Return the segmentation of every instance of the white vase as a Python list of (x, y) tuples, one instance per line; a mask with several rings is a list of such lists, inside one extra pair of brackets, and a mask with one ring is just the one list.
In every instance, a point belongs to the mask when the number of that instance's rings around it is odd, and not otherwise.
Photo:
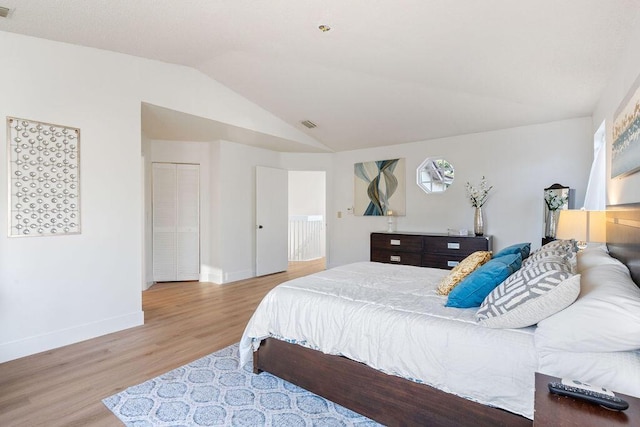
[(484, 225), (482, 208), (480, 207), (476, 207), (475, 209), (474, 222), (474, 232), (476, 236), (482, 236), (484, 233)]

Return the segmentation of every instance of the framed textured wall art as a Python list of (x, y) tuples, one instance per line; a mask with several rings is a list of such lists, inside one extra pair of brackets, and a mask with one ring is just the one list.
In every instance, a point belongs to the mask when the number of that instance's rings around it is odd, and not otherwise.
[(354, 168), (355, 183), (354, 206), (354, 214), (365, 216), (401, 216), (405, 215), (406, 192), (405, 158), (355, 163)]
[(640, 170), (640, 78), (638, 78), (626, 97), (622, 102), (615, 114), (613, 133), (613, 139), (611, 153), (611, 178), (620, 177), (631, 174)]
[(80, 130), (72, 127), (7, 116), (7, 134), (9, 185), (9, 237), (44, 236), (80, 234)]

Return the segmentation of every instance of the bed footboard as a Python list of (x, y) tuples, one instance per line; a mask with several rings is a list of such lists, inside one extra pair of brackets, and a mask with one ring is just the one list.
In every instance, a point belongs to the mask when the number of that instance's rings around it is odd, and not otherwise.
[(531, 420), (509, 412), (470, 401), (423, 384), (419, 384), (393, 375), (388, 375), (362, 364), (343, 357), (331, 355), (279, 340), (269, 338), (262, 341), (258, 351), (254, 353), (254, 372), (268, 372), (372, 419), (389, 426), (431, 425), (436, 426), (532, 426)]

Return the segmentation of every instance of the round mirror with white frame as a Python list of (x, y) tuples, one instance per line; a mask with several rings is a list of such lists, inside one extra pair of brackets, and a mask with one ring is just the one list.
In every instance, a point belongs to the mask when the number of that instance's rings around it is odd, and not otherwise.
[(432, 157), (424, 160), (417, 169), (417, 183), (420, 188), (428, 194), (435, 193), (441, 193), (447, 190), (454, 180), (454, 166), (446, 160), (440, 157)]

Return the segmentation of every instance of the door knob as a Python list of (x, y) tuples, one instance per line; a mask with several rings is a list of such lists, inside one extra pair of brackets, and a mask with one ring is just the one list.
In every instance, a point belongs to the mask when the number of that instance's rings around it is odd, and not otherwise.
[(263, 226), (262, 225), (258, 225), (258, 229), (263, 229)]

